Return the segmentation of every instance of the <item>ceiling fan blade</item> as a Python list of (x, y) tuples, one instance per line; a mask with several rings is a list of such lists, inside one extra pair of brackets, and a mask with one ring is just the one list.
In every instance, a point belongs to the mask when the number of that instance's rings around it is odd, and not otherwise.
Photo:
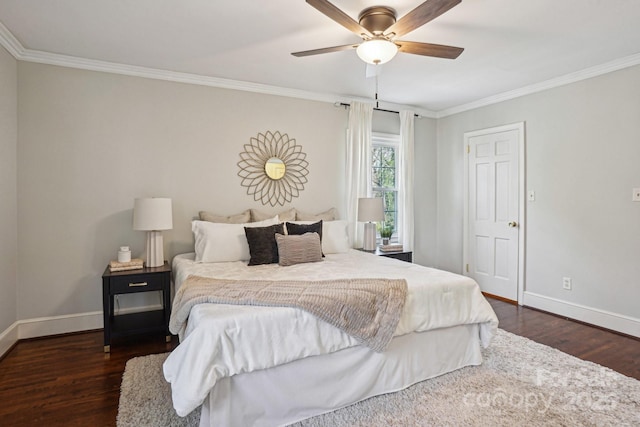
[(443, 45), (396, 40), (394, 41), (398, 46), (398, 50), (401, 52), (434, 57), (450, 59), (456, 59), (464, 50), (464, 48)]
[(359, 36), (365, 35), (369, 37), (373, 37), (373, 34), (348, 15), (327, 0), (306, 0), (307, 3), (325, 15)]
[(410, 32), (436, 18), (449, 10), (461, 2), (461, 0), (428, 0), (423, 3), (401, 18), (394, 24), (384, 31), (385, 36), (399, 37)]
[(301, 57), (314, 55), (328, 53), (358, 48), (358, 44), (351, 44), (349, 45), (345, 45), (325, 48), (310, 50), (297, 52), (293, 52), (292, 55), (297, 57)]

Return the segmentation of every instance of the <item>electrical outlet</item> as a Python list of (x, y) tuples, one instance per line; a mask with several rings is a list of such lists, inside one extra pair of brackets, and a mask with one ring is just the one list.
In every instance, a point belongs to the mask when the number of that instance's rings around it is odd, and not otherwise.
[(572, 288), (572, 279), (568, 277), (563, 277), (562, 279), (562, 283), (563, 289), (567, 290), (571, 290)]

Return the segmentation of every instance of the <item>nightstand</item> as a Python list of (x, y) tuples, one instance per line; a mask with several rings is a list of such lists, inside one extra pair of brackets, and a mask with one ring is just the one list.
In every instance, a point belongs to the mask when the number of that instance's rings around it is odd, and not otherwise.
[[(102, 277), (103, 285), (104, 345), (104, 353), (110, 353), (111, 339), (124, 336), (164, 332), (166, 341), (170, 343), (171, 337), (168, 327), (171, 308), (171, 268), (165, 260), (164, 266), (117, 272), (111, 272), (108, 266)], [(114, 295), (147, 292), (160, 290), (163, 294), (163, 309), (120, 315), (114, 315)]]
[(361, 251), (377, 255), (396, 259), (407, 262), (412, 263), (412, 251), (385, 252), (380, 250), (377, 246), (375, 251), (366, 251), (363, 249), (359, 249)]

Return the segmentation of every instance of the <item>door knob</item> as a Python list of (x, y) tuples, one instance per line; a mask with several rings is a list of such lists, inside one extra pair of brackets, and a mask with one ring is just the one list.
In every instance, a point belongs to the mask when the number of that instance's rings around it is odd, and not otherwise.
[(518, 223), (514, 221), (512, 221), (508, 223), (508, 226), (512, 228), (514, 228), (518, 226)]

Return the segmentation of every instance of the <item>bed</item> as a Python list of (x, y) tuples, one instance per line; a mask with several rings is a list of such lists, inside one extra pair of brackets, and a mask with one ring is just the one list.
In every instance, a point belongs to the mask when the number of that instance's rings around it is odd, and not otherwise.
[[(270, 307), (204, 303), (194, 305), (180, 334), (180, 344), (168, 357), (163, 367), (166, 380), (171, 383), (173, 404), (177, 413), (183, 417), (202, 404), (201, 426), (269, 426), (286, 425), (347, 406), (375, 395), (401, 390), (413, 384), (463, 367), (482, 364), (481, 347), (488, 346), (498, 324), (496, 316), (475, 282), (467, 277), (342, 247), (338, 251), (330, 246), (332, 235), (325, 222), (322, 246), (325, 256), (321, 262), (303, 263), (285, 267), (275, 264), (248, 266), (246, 260), (211, 262), (202, 262), (195, 253), (177, 255), (172, 262), (176, 291), (191, 276), (239, 281), (274, 280), (302, 281), (353, 278), (368, 279), (372, 278), (405, 279), (408, 291), (404, 307), (392, 339), (384, 351), (374, 351), (352, 336), (301, 309), (289, 307)], [(226, 253), (233, 249), (227, 244)]]

